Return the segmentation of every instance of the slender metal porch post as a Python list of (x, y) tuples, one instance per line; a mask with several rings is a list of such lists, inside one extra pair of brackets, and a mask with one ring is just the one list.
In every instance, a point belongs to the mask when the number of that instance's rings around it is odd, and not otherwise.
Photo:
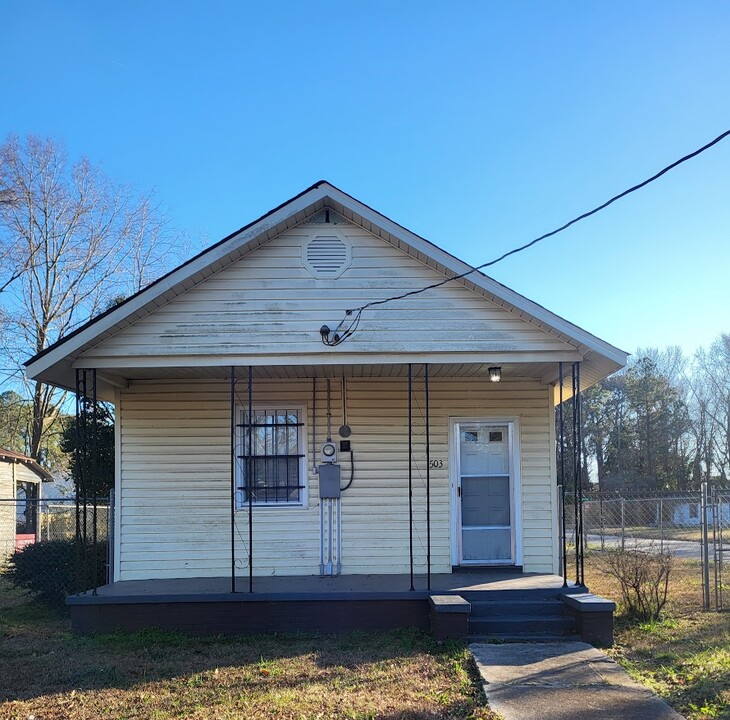
[(409, 556), (410, 578), (410, 590), (414, 591), (414, 567), (413, 544), (413, 501), (412, 478), (412, 366), (409, 362), (408, 367), (408, 494), (409, 516)]
[(574, 518), (575, 563), (576, 584), (580, 585), (580, 576), (579, 569), (580, 565), (579, 556), (580, 552), (579, 529), (579, 502), (578, 487), (579, 483), (578, 476), (579, 472), (578, 468), (577, 445), (577, 401), (576, 362), (571, 365), (572, 395), (572, 408), (573, 474)]
[(92, 384), (92, 393), (91, 397), (92, 409), (91, 449), (92, 481), (92, 539), (93, 549), (92, 553), (93, 563), (93, 587), (92, 594), (96, 596), (99, 582), (98, 563), (98, 488), (99, 476), (98, 453), (98, 421), (97, 372), (95, 368), (91, 370)]
[(75, 395), (76, 399), (75, 408), (76, 414), (75, 421), (75, 446), (74, 450), (75, 468), (74, 478), (75, 500), (75, 547), (76, 575), (75, 588), (78, 593), (85, 590), (83, 586), (82, 569), (82, 560), (84, 547), (82, 529), (81, 497), (83, 490), (83, 483), (82, 476), (84, 459), (82, 447), (83, 398), (82, 393), (82, 370), (77, 368), (75, 372)]
[(561, 498), (561, 517), (562, 563), (563, 587), (567, 587), (567, 548), (566, 525), (565, 494), (564, 448), (563, 385), (564, 380), (563, 375), (563, 363), (559, 362), (559, 406), (558, 410), (559, 420), (559, 440), (560, 462), (559, 470), (560, 474)]
[(431, 541), (430, 486), (430, 427), (429, 404), (429, 366), (427, 362), (424, 366), (425, 390), (425, 438), (426, 460), (426, 509), (427, 531), (427, 589), (431, 590)]
[(248, 369), (248, 438), (247, 465), (246, 470), (249, 517), (248, 518), (249, 558), (249, 592), (253, 594), (253, 499), (252, 495), (253, 481), (252, 473), (254, 464), (253, 461), (253, 427), (252, 394), (253, 368), (249, 364)]
[(582, 476), (583, 468), (582, 443), (582, 406), (580, 369), (580, 361), (576, 365), (576, 385), (577, 395), (576, 399), (577, 413), (577, 460), (578, 470), (577, 479), (579, 504), (578, 505), (579, 529), (578, 539), (580, 544), (579, 561), (580, 586), (585, 584), (584, 571), (585, 539), (584, 531), (583, 484)]
[(230, 405), (231, 441), (230, 455), (231, 459), (230, 466), (230, 533), (231, 555), (231, 592), (236, 593), (236, 577), (235, 536), (236, 490), (236, 456), (237, 452), (236, 445), (236, 424), (235, 401), (235, 386), (236, 382), (235, 367), (231, 366), (230, 391)]
[[(98, 487), (99, 477), (98, 454), (98, 427), (99, 423), (97, 385), (97, 369), (76, 369), (75, 376), (76, 401), (75, 405), (76, 417), (74, 458), (75, 462), (75, 518), (76, 540), (75, 544), (76, 566), (76, 590), (80, 592), (91, 589), (96, 594), (99, 582), (98, 563)], [(89, 505), (91, 501), (91, 547), (89, 547)]]

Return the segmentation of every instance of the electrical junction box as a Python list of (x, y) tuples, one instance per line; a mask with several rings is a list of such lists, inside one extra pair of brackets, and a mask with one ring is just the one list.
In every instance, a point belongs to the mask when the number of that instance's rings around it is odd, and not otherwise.
[(319, 487), (319, 495), (320, 499), (331, 499), (340, 498), (341, 468), (339, 464), (323, 463), (318, 467)]

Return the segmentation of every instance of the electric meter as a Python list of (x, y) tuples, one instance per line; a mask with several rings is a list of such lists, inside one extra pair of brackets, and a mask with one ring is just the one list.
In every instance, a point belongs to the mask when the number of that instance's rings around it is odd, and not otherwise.
[(328, 441), (323, 444), (321, 451), (321, 462), (326, 463), (336, 463), (337, 459), (337, 454), (336, 443)]

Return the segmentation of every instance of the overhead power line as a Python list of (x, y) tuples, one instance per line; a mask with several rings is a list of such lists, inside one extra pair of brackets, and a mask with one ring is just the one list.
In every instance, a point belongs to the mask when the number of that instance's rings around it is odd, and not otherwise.
[(369, 302), (362, 306), (345, 311), (345, 316), (335, 330), (329, 333), (321, 332), (323, 341), (326, 345), (333, 346), (341, 344), (357, 330), (363, 312), (370, 308), (414, 296), (466, 277), (473, 273), (494, 265), (511, 256), (528, 249), (542, 241), (564, 231), (579, 222), (603, 210), (615, 202), (645, 187), (680, 165), (708, 150), (730, 135), (730, 130), (726, 130), (711, 141), (694, 151), (678, 159), (643, 181), (623, 191), (596, 207), (572, 219), (561, 226), (503, 254), (497, 258), (471, 268), (467, 271), (415, 290), (383, 299)]

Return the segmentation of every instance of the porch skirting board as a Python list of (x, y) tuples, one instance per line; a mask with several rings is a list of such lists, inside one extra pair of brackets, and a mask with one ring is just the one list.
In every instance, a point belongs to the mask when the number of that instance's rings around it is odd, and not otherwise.
[(196, 635), (247, 635), (280, 632), (314, 632), (328, 634), (345, 633), (355, 631), (380, 631), (401, 628), (430, 629), (428, 601), (421, 596), (412, 599), (328, 600), (247, 601), (211, 602), (174, 601), (170, 602), (107, 602), (95, 604), (70, 604), (72, 630), (78, 634), (108, 633), (118, 631), (132, 632), (151, 628), (169, 631), (180, 631)]

